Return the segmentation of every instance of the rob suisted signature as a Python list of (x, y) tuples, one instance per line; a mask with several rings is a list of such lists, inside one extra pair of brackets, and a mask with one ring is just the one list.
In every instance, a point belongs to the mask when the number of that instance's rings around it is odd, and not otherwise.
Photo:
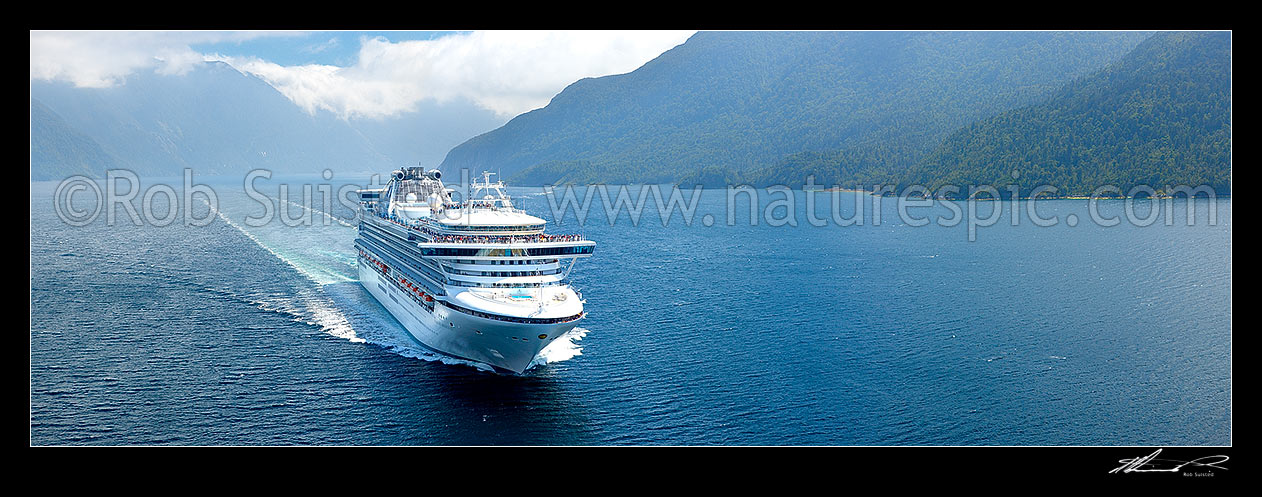
[(1188, 461), (1184, 461), (1156, 458), (1163, 450), (1158, 449), (1148, 456), (1118, 460), (1122, 465), (1110, 471), (1109, 474), (1122, 473), (1157, 472), (1162, 473), (1176, 473), (1189, 466), (1227, 470), (1227, 468), (1218, 465), (1227, 461), (1229, 457), (1225, 455), (1216, 455), (1202, 457)]

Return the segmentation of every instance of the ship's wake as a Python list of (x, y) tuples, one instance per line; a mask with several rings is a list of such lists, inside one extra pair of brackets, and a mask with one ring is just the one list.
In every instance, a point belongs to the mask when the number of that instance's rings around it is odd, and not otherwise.
[(581, 355), (582, 351), (581, 341), (587, 334), (589, 330), (579, 327), (575, 327), (555, 340), (542, 350), (531, 363), (529, 368), (565, 361)]

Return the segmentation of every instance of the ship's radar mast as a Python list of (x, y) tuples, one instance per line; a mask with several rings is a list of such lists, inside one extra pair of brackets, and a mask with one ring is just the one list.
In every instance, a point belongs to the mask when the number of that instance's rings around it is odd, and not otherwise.
[[(476, 178), (471, 181), (470, 190), (471, 188), (470, 199), (477, 199), (480, 192), (486, 192), (481, 198), (471, 203), (480, 207), (497, 208), (502, 208), (510, 210), (514, 210), (510, 197), (504, 192), (505, 186), (502, 181), (491, 182), (490, 179), (494, 173), (485, 170), (482, 174), (482, 180), (480, 183)], [(494, 192), (494, 197), (490, 194)]]

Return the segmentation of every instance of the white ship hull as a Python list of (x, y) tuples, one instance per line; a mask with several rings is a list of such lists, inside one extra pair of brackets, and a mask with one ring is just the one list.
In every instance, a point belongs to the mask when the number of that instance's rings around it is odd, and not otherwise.
[(429, 348), (444, 354), (489, 365), (499, 370), (521, 373), (525, 371), (543, 348), (578, 325), (576, 321), (552, 324), (536, 324), (516, 323), (482, 318), (456, 311), (436, 301), (432, 313), (427, 307), (416, 302), (404, 291), (371, 268), (361, 264), (359, 270), (360, 282), (391, 314), (416, 341)]

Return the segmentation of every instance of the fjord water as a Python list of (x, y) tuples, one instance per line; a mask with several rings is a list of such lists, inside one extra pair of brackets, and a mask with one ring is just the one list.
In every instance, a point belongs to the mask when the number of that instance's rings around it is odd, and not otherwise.
[[(295, 444), (558, 445), (591, 444), (870, 445), (1184, 445), (1231, 444), (1231, 200), (1194, 200), (1196, 223), (1186, 224), (1187, 200), (1173, 202), (1172, 224), (1100, 226), (1090, 222), (1087, 200), (1040, 201), (1038, 214), (1062, 219), (1056, 226), (1039, 227), (1024, 217), (1013, 227), (1007, 202), (982, 203), (1003, 208), (1002, 218), (969, 240), (967, 225), (914, 227), (900, 219), (893, 198), (881, 203), (879, 224), (866, 194), (863, 224), (811, 226), (801, 191), (795, 195), (796, 226), (771, 226), (761, 214), (779, 196), (761, 195), (757, 225), (751, 224), (743, 196), (729, 226), (725, 192), (706, 190), (689, 226), (677, 211), (665, 225), (651, 206), (634, 225), (625, 209), (611, 227), (597, 198), (582, 227), (571, 212), (557, 225), (539, 189), (512, 188), (531, 213), (553, 220), (552, 232), (581, 232), (598, 243), (594, 258), (579, 262), (571, 278), (586, 300), (589, 315), (577, 333), (560, 340), (543, 363), (521, 376), (502, 376), (428, 351), (410, 339), (356, 281), (352, 211), (315, 193), (309, 210), (281, 202), (291, 216), (312, 213), (313, 225), (289, 227), (278, 219), (257, 228), (244, 219), (265, 213), (262, 205), (244, 194), (240, 179), (200, 180), (214, 185), (221, 215), (205, 226), (130, 224), (123, 213), (111, 227), (103, 216), (83, 228), (64, 224), (54, 212), (54, 183), (31, 183), (31, 444)], [(946, 205), (912, 209), (917, 217), (949, 216)], [(1123, 201), (1104, 201), (1102, 216), (1124, 216)], [(301, 205), (301, 184), (324, 181), (294, 179), (288, 198)], [(853, 213), (855, 193), (839, 192), (843, 214)], [(827, 219), (830, 194), (820, 192), (815, 207)], [(280, 179), (260, 182), (259, 190), (275, 197)], [(194, 217), (211, 215), (205, 203), (193, 201)]]

